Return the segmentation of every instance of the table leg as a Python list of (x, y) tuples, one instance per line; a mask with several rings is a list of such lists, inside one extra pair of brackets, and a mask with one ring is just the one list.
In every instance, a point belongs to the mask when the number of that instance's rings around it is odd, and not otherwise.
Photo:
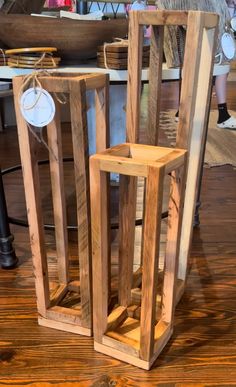
[(10, 232), (10, 227), (9, 227), (7, 211), (5, 196), (2, 178), (1, 169), (0, 170), (0, 266), (4, 269), (10, 269), (16, 266), (18, 259), (16, 256), (14, 248), (12, 243), (14, 239), (13, 235)]
[(197, 197), (196, 204), (195, 212), (194, 217), (194, 221), (193, 225), (194, 227), (198, 227), (200, 225), (200, 221), (199, 210), (201, 206), (200, 195), (201, 197), (201, 190), (203, 173), (204, 161), (206, 145), (208, 132), (209, 119), (210, 115), (211, 105), (211, 100), (213, 87), (214, 85), (215, 77), (213, 77), (213, 80), (211, 88), (211, 94), (209, 106), (206, 123), (206, 127), (205, 136), (203, 142), (203, 148), (201, 158), (201, 163), (199, 176)]

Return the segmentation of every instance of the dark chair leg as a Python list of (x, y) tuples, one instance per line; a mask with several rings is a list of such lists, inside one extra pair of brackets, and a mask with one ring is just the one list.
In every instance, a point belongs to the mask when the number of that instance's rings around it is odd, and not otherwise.
[(12, 243), (14, 239), (13, 235), (10, 232), (10, 227), (9, 227), (7, 211), (5, 196), (2, 178), (1, 169), (0, 170), (0, 266), (4, 269), (10, 269), (16, 266), (18, 262), (18, 258), (16, 256), (14, 248)]

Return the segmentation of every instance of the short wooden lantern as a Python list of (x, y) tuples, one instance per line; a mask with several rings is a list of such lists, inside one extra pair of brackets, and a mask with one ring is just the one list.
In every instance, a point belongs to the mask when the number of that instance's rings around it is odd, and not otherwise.
[[(177, 270), (177, 262), (180, 236), (185, 179), (185, 168), (186, 154), (185, 150), (126, 143), (113, 147), (90, 158), (90, 176), (93, 267), (93, 301), (94, 343), (96, 350), (142, 368), (149, 369), (171, 336), (173, 327), (173, 313), (175, 302), (175, 294)], [(119, 208), (119, 258), (118, 293), (116, 305), (110, 306), (110, 284), (109, 274), (110, 270), (109, 211), (108, 181), (107, 176), (112, 172), (120, 174)], [(137, 273), (133, 273), (134, 245), (136, 202), (136, 187), (138, 175), (145, 178), (144, 230), (142, 240), (142, 268), (139, 287), (137, 287)], [(171, 177), (171, 182), (169, 204), (169, 211), (163, 283), (160, 296), (162, 305), (157, 303), (157, 292), (159, 249), (163, 190), (164, 178), (169, 173)]]
[[(108, 146), (108, 90), (109, 80), (107, 75), (91, 74), (76, 74), (67, 76), (62, 74), (42, 75), (38, 74), (38, 82), (53, 96), (56, 107), (56, 112), (53, 120), (47, 127), (47, 139), (49, 150), (49, 159), (55, 233), (57, 262), (57, 278), (56, 285), (50, 280), (43, 222), (43, 211), (40, 191), (42, 190), (39, 178), (39, 171), (37, 151), (38, 143), (26, 123), (21, 113), (19, 103), (19, 95), (25, 80), (24, 76), (13, 78), (15, 104), (17, 123), (28, 218), (35, 281), (38, 312), (40, 316), (38, 320), (40, 325), (80, 334), (92, 336), (91, 249), (89, 189), (88, 139), (86, 113), (86, 90), (95, 90), (96, 126), (96, 141), (97, 151), (103, 151)], [(76, 211), (78, 228), (78, 253), (79, 269), (78, 278), (72, 281), (70, 276), (65, 187), (63, 168), (63, 158), (60, 107), (59, 99), (64, 93), (70, 105), (74, 176), (76, 199)], [(64, 301), (68, 297), (73, 297), (76, 302), (70, 307)], [(55, 93), (59, 93), (58, 98)]]

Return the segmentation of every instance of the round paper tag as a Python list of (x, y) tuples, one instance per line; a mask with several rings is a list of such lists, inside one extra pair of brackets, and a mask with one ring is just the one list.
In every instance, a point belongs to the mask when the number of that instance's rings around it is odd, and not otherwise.
[(236, 31), (236, 16), (234, 16), (231, 20), (231, 26), (234, 31)]
[(53, 120), (55, 113), (55, 104), (53, 99), (49, 93), (45, 90), (38, 87), (36, 88), (32, 88), (28, 89), (22, 94), (20, 102), (20, 106), (21, 112), (25, 120), (30, 124), (36, 127), (42, 127), (47, 125)]
[(141, 1), (142, 2), (138, 1), (137, 1), (133, 2), (133, 3), (131, 7), (131, 10), (139, 10), (141, 11), (146, 9), (146, 7), (145, 3)]
[(223, 34), (221, 40), (221, 44), (223, 52), (226, 58), (230, 60), (233, 59), (233, 58), (235, 54), (235, 42), (233, 38), (230, 34), (226, 32), (226, 33)]

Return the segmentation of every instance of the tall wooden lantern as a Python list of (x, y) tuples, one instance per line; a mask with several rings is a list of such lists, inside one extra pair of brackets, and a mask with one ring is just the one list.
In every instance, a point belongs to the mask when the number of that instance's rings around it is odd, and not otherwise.
[[(86, 113), (86, 91), (91, 89), (95, 91), (96, 123), (96, 139), (97, 151), (106, 149), (108, 142), (108, 75), (92, 75), (60, 76), (56, 74), (43, 76), (39, 74), (37, 80), (43, 89), (49, 92), (54, 99), (56, 107), (56, 112), (54, 117), (47, 127), (47, 142), (49, 150), (50, 175), (55, 229), (57, 264), (57, 282), (50, 282), (43, 218), (43, 212), (41, 196), (42, 187), (39, 178), (39, 169), (37, 151), (38, 144), (32, 132), (29, 128), (21, 113), (19, 102), (19, 97), (25, 81), (25, 77), (17, 77), (13, 79), (15, 105), (20, 149), (28, 218), (36, 291), (39, 324), (49, 327), (86, 335), (92, 335), (91, 250), (90, 229), (89, 169), (88, 164), (88, 139)], [(79, 270), (78, 277), (72, 281), (70, 277), (66, 203), (63, 167), (63, 158), (60, 107), (59, 100), (62, 94), (66, 95), (70, 106), (74, 177), (74, 187), (76, 194), (76, 207), (78, 230), (78, 250)], [(73, 307), (69, 307), (64, 301), (69, 296), (74, 299)]]
[[(172, 333), (174, 308), (184, 289), (191, 238), (199, 171), (210, 99), (211, 83), (218, 19), (218, 15), (198, 12), (157, 11), (130, 11), (129, 38), (127, 118), (127, 143), (110, 149), (91, 158), (91, 175), (92, 234), (93, 244), (94, 344), (96, 350), (145, 369), (149, 369), (167, 342)], [(186, 37), (182, 85), (176, 145), (176, 149), (157, 147), (160, 107), (164, 32), (164, 26), (181, 25), (186, 27)], [(115, 304), (111, 300), (109, 273), (110, 269), (109, 248), (109, 240), (107, 178), (106, 173), (115, 172), (120, 175), (119, 236), (119, 260), (118, 295)], [(154, 147), (139, 145), (141, 81), (143, 36), (143, 28), (146, 24), (152, 26), (150, 55), (147, 142)], [(138, 272), (133, 272), (135, 214), (137, 187), (137, 176), (145, 176), (145, 185), (141, 258), (141, 264)], [(171, 180), (166, 249), (163, 273), (158, 272), (159, 241), (163, 180), (164, 174), (170, 174)], [(158, 278), (163, 278), (162, 285), (158, 288)], [(186, 151), (186, 165), (184, 160)]]

